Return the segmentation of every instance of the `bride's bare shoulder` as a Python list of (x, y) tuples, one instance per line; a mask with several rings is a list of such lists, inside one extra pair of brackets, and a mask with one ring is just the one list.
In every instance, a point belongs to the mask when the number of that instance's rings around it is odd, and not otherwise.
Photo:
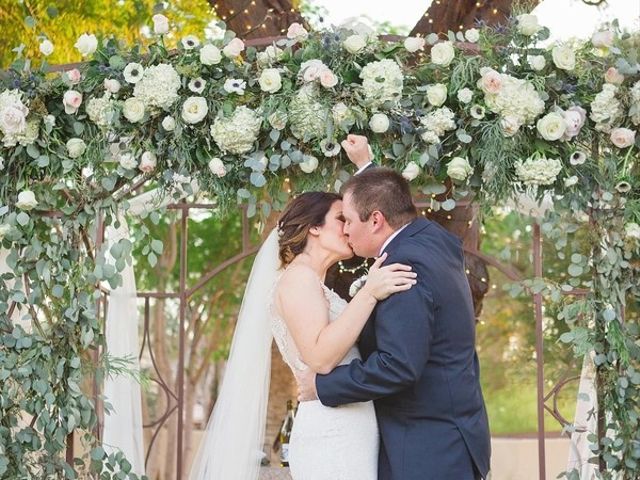
[(289, 295), (293, 292), (308, 292), (317, 290), (321, 292), (320, 284), (320, 280), (316, 272), (309, 266), (302, 264), (292, 264), (294, 265), (289, 265), (283, 273), (277, 287), (278, 294), (285, 292)]

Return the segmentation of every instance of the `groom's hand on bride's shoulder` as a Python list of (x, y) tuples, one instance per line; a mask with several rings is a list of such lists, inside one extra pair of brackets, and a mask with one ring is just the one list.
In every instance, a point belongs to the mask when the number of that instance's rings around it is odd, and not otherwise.
[(373, 160), (373, 156), (369, 146), (367, 137), (361, 135), (349, 134), (346, 139), (341, 142), (341, 145), (351, 162), (355, 164), (360, 169), (369, 163)]
[(298, 389), (298, 401), (302, 402), (309, 401), (318, 400), (316, 388), (316, 373), (308, 367), (307, 369), (296, 373), (296, 378)]

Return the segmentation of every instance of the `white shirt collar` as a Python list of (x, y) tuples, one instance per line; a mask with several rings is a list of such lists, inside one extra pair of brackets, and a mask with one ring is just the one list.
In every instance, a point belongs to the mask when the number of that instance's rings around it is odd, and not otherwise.
[(368, 168), (374, 162), (370, 161), (368, 163), (364, 165), (356, 171), (354, 175), (358, 175), (359, 174)]
[(379, 252), (379, 255), (383, 255), (382, 254), (384, 250), (393, 239), (412, 222), (409, 222), (401, 227), (397, 230), (392, 233), (383, 244)]

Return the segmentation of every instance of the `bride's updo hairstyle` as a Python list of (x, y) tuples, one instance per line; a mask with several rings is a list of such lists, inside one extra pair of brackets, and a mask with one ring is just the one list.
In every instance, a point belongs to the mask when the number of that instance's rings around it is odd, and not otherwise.
[(290, 201), (281, 215), (277, 225), (279, 237), (279, 256), (282, 263), (282, 267), (286, 267), (296, 256), (303, 252), (306, 245), (308, 232), (313, 227), (324, 225), (326, 216), (334, 202), (343, 199), (339, 194), (324, 192), (308, 192), (299, 195)]

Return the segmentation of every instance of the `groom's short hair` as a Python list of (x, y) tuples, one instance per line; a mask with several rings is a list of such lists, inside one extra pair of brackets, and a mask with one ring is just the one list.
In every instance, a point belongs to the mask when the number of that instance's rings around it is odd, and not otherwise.
[(376, 168), (369, 168), (361, 173), (353, 176), (343, 185), (342, 191), (343, 195), (349, 194), (359, 215), (361, 221), (367, 221), (374, 210), (378, 210), (383, 214), (387, 222), (392, 228), (396, 229), (414, 220), (417, 216), (417, 209), (413, 203), (409, 183), (397, 172), (388, 168), (378, 167)]

